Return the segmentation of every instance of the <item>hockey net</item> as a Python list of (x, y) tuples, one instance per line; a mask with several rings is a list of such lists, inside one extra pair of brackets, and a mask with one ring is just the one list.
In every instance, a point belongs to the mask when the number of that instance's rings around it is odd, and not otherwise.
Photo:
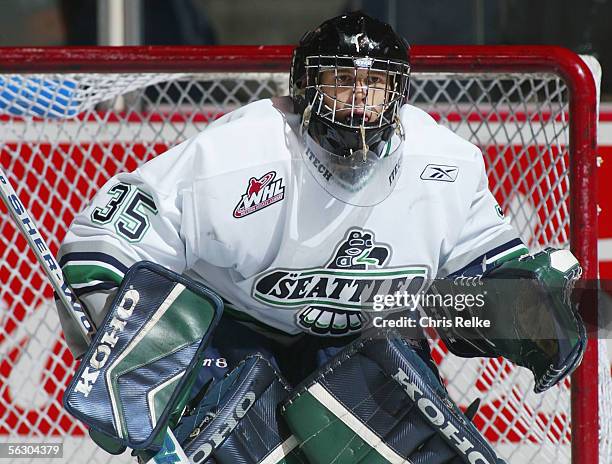
[[(208, 122), (250, 101), (288, 93), (288, 74), (276, 71), (288, 68), (289, 50), (281, 49), (268, 67), (262, 57), (255, 66), (236, 61), (234, 47), (231, 56), (216, 48), (216, 63), (188, 61), (194, 49), (178, 49), (157, 63), (149, 52), (134, 50), (100, 64), (100, 55), (75, 52), (79, 59), (68, 54), (53, 67), (53, 60), (27, 50), (11, 50), (12, 57), (32, 58), (27, 72), (0, 75), (0, 161), (17, 192), (46, 237), (55, 254), (72, 219), (109, 177), (120, 171), (130, 170), (207, 127)], [(577, 144), (593, 144), (592, 140), (572, 140), (581, 133), (573, 128), (572, 84), (552, 66), (511, 66), (512, 54), (472, 48), (470, 54), (482, 53), (492, 63), (487, 68), (485, 58), (450, 69), (462, 50), (428, 53), (415, 48), (410, 101), (429, 112), (436, 119), (480, 147), (485, 155), (491, 191), (532, 251), (547, 245), (566, 248), (575, 238), (576, 201), (573, 197), (577, 165), (570, 150)], [(0, 261), (1, 300), (0, 327), (0, 442), (64, 442), (64, 462), (132, 462), (129, 454), (113, 457), (96, 448), (87, 436), (85, 427), (62, 410), (61, 396), (76, 365), (62, 337), (48, 282), (13, 224), (2, 207)], [(503, 457), (512, 463), (570, 463), (573, 428), (569, 379), (542, 395), (533, 394), (532, 374), (503, 360), (466, 360), (449, 355), (443, 344), (434, 339), (431, 348), (452, 397), (464, 408), (477, 396), (482, 402), (474, 422)], [(609, 407), (598, 406), (595, 396), (595, 422), (599, 416), (599, 437), (577, 447), (599, 446), (600, 462), (611, 462)], [(587, 374), (600, 390), (599, 404), (609, 399), (610, 364), (602, 355)], [(183, 54), (191, 72), (168, 72), (168, 61)], [(597, 245), (592, 232), (585, 243), (571, 244), (578, 253)], [(147, 65), (128, 72), (129, 61), (147, 61)], [(596, 96), (580, 103), (595, 111)], [(594, 202), (595, 192), (581, 192), (582, 197)], [(44, 61), (44, 73), (36, 72), (36, 60)], [(595, 272), (590, 254), (591, 277)]]

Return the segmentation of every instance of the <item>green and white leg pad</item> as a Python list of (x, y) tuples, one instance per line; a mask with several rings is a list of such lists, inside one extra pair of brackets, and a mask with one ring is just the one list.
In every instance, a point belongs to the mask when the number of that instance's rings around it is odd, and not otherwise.
[(283, 416), (299, 442), (302, 450), (311, 464), (402, 463), (436, 464), (451, 463), (494, 464), (503, 463), (474, 426), (451, 400), (435, 374), (410, 346), (410, 342), (402, 340), (396, 332), (375, 332), (367, 338), (355, 342), (297, 388), (283, 407)]

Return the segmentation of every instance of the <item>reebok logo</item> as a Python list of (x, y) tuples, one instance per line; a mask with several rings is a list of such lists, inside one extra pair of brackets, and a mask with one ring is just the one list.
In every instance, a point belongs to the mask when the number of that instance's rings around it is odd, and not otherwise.
[(422, 173), (420, 177), (423, 180), (430, 180), (448, 182), (453, 182), (456, 180), (458, 173), (458, 167), (454, 166), (429, 164), (425, 168)]

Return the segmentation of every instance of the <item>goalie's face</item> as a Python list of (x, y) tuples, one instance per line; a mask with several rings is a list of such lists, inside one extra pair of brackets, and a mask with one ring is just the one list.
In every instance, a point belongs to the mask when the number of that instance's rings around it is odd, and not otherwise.
[[(310, 102), (303, 114), (302, 125), (306, 146), (307, 167), (326, 191), (336, 199), (355, 206), (372, 206), (381, 202), (390, 194), (398, 177), (400, 149), (404, 136), (398, 113), (407, 91), (409, 69), (408, 64), (386, 60), (363, 57), (312, 56), (306, 58), (306, 96)], [(323, 171), (327, 178), (319, 179)], [(320, 167), (313, 171), (315, 165)]]
[(387, 72), (368, 69), (345, 67), (321, 72), (319, 78), (319, 87), (324, 96), (323, 103), (328, 111), (333, 112), (333, 120), (354, 126), (370, 125), (379, 121), (385, 108), (388, 98), (392, 83)]

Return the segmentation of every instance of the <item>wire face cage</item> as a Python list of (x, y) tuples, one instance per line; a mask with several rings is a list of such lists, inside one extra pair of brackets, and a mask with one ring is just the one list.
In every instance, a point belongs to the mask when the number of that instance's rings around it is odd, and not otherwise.
[(354, 129), (362, 127), (380, 127), (394, 123), (400, 107), (408, 92), (410, 67), (404, 63), (393, 61), (369, 58), (355, 58), (332, 56), (307, 56), (306, 61), (306, 82), (305, 89), (307, 102), (311, 107), (311, 111), (332, 123)]
[[(4, 49), (0, 57), (0, 161), (21, 199), (45, 235), (52, 252), (56, 253), (74, 216), (110, 176), (120, 171), (131, 170), (198, 132), (220, 116), (250, 101), (287, 93), (291, 47), (229, 47), (101, 49)], [(586, 278), (597, 278), (597, 217), (593, 181), (595, 170), (596, 87), (588, 67), (574, 54), (555, 47), (413, 47), (409, 102), (427, 111), (438, 121), (482, 148), (491, 190), (532, 252), (546, 246), (571, 247), (583, 266)], [(435, 336), (430, 341), (433, 355), (453, 399), (464, 408), (479, 396), (482, 405), (473, 421), (501, 455), (511, 463), (540, 462), (609, 462), (612, 456), (610, 413), (599, 405), (609, 396), (610, 365), (599, 353), (594, 339), (571, 383), (580, 387), (581, 395), (572, 394), (569, 380), (541, 395), (534, 394), (531, 374), (502, 359), (464, 359), (453, 356)], [(60, 333), (50, 285), (3, 208), (0, 269), (2, 312), (0, 324), (0, 441), (64, 443), (65, 462), (109, 462), (109, 455), (97, 449), (87, 436), (86, 428), (62, 410), (61, 396), (76, 365)], [(111, 458), (113, 462), (132, 462), (129, 454)]]

